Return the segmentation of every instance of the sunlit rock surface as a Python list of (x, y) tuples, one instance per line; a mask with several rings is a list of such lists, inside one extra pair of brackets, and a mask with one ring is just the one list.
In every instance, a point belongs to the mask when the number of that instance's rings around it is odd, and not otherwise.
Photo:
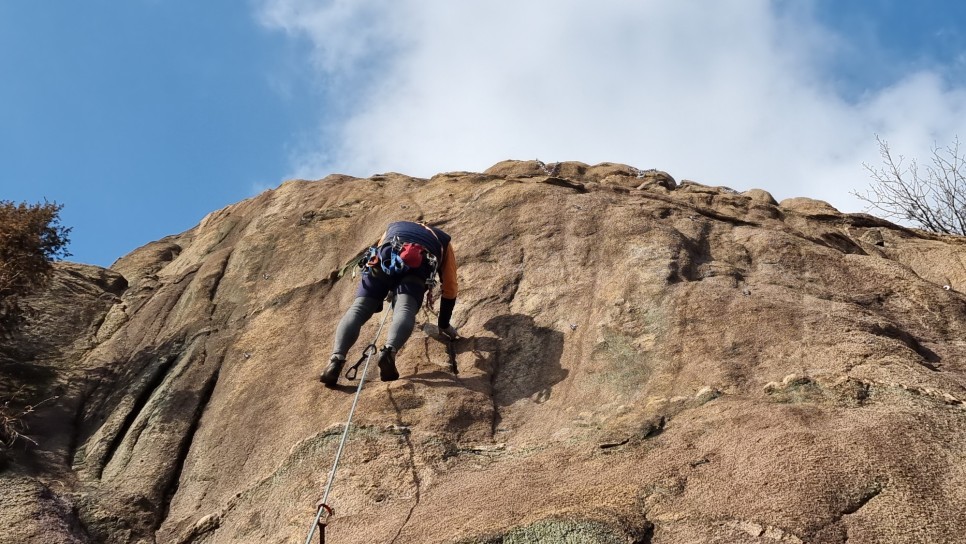
[[(436, 223), (454, 236), (461, 290), (454, 320), (464, 337), (450, 350), (433, 336), (434, 316), (422, 312), (419, 328), (398, 358), (399, 382), (367, 381), (329, 503), (336, 509), (326, 531), (330, 543), (414, 542), (445, 543), (588, 542), (593, 543), (962, 542), (966, 518), (966, 249), (963, 238), (934, 236), (868, 216), (841, 214), (824, 202), (799, 197), (778, 203), (766, 192), (710, 187), (623, 165), (505, 161), (482, 173), (455, 172), (419, 179), (393, 173), (362, 179), (334, 175), (319, 181), (295, 181), (211, 214), (190, 231), (147, 244), (105, 270), (62, 263), (50, 292), (27, 301), (35, 309), (22, 336), (3, 339), (2, 388), (32, 402), (51, 397), (27, 419), (37, 447), (20, 442), (0, 476), (0, 542), (287, 543), (305, 540), (354, 394), (354, 382), (329, 390), (318, 383), (336, 324), (354, 296), (355, 281), (336, 272), (396, 219)], [(382, 315), (375, 315), (350, 358), (369, 342)]]

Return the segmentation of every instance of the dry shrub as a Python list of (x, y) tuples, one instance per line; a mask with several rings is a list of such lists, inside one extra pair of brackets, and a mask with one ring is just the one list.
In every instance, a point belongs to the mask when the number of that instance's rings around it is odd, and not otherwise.
[[(0, 334), (0, 339), (10, 338), (20, 319), (21, 311), (17, 303), (18, 298), (32, 292), (46, 284), (53, 270), (51, 261), (71, 255), (66, 249), (70, 229), (61, 225), (59, 215), (63, 206), (52, 202), (30, 204), (1, 200), (0, 205)], [(34, 443), (26, 434), (25, 417), (34, 412), (37, 406), (50, 399), (30, 405), (18, 404), (16, 394), (0, 400), (0, 469), (4, 465), (7, 451), (19, 440)], [(10, 376), (0, 375), (0, 379), (10, 385)]]
[(24, 203), (16, 204), (11, 201), (0, 201), (0, 329), (8, 328), (17, 318), (17, 297), (25, 295), (46, 284), (52, 271), (52, 261), (69, 256), (66, 246), (69, 242), (68, 236), (71, 229), (61, 225), (59, 214), (64, 206), (50, 202), (31, 204)]
[(877, 137), (883, 166), (878, 168), (864, 164), (874, 182), (865, 194), (852, 192), (856, 196), (870, 205), (867, 209), (901, 221), (909, 221), (926, 230), (943, 234), (966, 235), (966, 155), (961, 148), (957, 137), (951, 145), (944, 148), (934, 145), (930, 161), (923, 165), (914, 159), (907, 161), (904, 156), (892, 154), (887, 142)]
[(13, 398), (6, 400), (0, 407), (0, 469), (3, 468), (7, 452), (19, 440), (25, 441), (37, 446), (37, 442), (25, 434), (28, 430), (24, 419), (31, 414), (42, 404), (52, 401), (59, 397), (50, 397), (32, 405), (19, 406), (15, 404), (16, 393)]

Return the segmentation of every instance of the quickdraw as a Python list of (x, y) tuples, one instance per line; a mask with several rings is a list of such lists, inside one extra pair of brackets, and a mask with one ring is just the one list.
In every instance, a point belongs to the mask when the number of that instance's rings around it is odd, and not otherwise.
[(328, 518), (334, 515), (334, 509), (328, 505), (320, 502), (317, 507), (319, 510), (323, 510), (327, 513), (324, 518), (320, 517), (317, 522), (317, 524), (319, 535), (319, 540), (320, 544), (325, 544), (325, 529), (327, 525)]
[(431, 307), (435, 301), (433, 291), (438, 283), (438, 271), (439, 259), (434, 255), (426, 251), (426, 259), (431, 269), (429, 277), (426, 281), (427, 295), (427, 301)]
[(365, 360), (370, 356), (376, 353), (378, 349), (375, 344), (369, 344), (364, 350), (362, 355), (357, 362), (347, 369), (344, 375), (347, 380), (356, 380), (358, 373), (358, 369)]

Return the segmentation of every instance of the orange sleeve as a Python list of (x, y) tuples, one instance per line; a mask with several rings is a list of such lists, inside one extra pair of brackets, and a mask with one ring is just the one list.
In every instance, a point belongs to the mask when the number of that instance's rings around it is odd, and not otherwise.
[(454, 243), (450, 242), (445, 252), (441, 269), (440, 274), (442, 278), (442, 297), (450, 299), (456, 299), (458, 293), (457, 264), (454, 247)]

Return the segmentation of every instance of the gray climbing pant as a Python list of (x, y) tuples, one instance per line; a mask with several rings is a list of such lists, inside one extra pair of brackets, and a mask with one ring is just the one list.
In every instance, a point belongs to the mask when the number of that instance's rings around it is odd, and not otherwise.
[[(341, 319), (336, 331), (333, 354), (344, 358), (350, 349), (357, 340), (362, 326), (370, 319), (373, 314), (381, 309), (383, 304), (381, 299), (366, 297), (357, 297)], [(405, 294), (398, 294), (393, 309), (392, 321), (389, 327), (385, 345), (391, 346), (397, 351), (402, 348), (414, 330), (416, 317), (421, 304), (421, 297)]]

